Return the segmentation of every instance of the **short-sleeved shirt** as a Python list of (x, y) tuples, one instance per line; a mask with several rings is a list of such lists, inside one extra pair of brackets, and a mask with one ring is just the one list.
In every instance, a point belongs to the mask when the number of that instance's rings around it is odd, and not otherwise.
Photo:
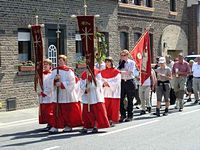
[(200, 77), (200, 65), (196, 63), (194, 64), (193, 64), (192, 68), (193, 76), (196, 77)]
[[(159, 73), (162, 74), (166, 74), (164, 75), (169, 76), (171, 73), (171, 69), (169, 67), (165, 66), (165, 68), (162, 68), (160, 67), (156, 69), (157, 74)], [(170, 80), (166, 77), (160, 76), (158, 75), (157, 77), (158, 81), (165, 81)]]
[[(172, 73), (175, 74), (176, 73), (175, 71), (176, 67), (180, 72), (186, 72), (188, 75), (190, 72), (190, 70), (189, 63), (185, 61), (182, 62), (184, 63), (176, 62), (173, 66)], [(179, 75), (182, 76), (188, 76), (186, 75)]]

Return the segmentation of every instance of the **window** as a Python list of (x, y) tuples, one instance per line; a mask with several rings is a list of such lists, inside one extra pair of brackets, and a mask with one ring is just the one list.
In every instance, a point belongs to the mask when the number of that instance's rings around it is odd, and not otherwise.
[(128, 3), (128, 0), (121, 0), (122, 3)]
[(56, 49), (55, 45), (50, 45), (48, 48), (48, 58), (52, 61), (52, 65), (53, 67), (57, 67), (57, 47)]
[(20, 61), (24, 61), (31, 60), (31, 45), (30, 34), (30, 30), (28, 29), (18, 29), (18, 53), (19, 59)]
[[(55, 45), (57, 48), (57, 32), (56, 34), (57, 29), (48, 29), (48, 47), (51, 45)], [(59, 54), (64, 54), (64, 34), (62, 29), (60, 29), (61, 33), (60, 34), (60, 41), (59, 42), (60, 50)]]
[(144, 5), (147, 7), (153, 7), (152, 0), (144, 0)]
[[(76, 49), (76, 59), (77, 61), (81, 59), (85, 56), (85, 54), (82, 48), (82, 43), (80, 34), (77, 32), (75, 35)], [(106, 55), (108, 56), (109, 54), (109, 33), (107, 32), (101, 32), (99, 33), (103, 34), (103, 39), (107, 47), (105, 50)], [(101, 42), (103, 41), (99, 40), (99, 44), (103, 43)]]
[[(46, 47), (48, 48), (51, 46), (49, 45), (54, 45), (57, 49), (57, 32), (56, 34), (57, 29), (57, 25), (53, 24), (45, 24), (46, 42)], [(64, 25), (60, 25), (60, 32), (61, 30), (60, 37), (59, 45), (60, 49), (59, 54), (65, 54), (65, 45), (64, 41), (66, 36), (65, 31), (66, 33), (66, 26)], [(48, 53), (47, 49), (46, 48), (46, 57)]]
[(78, 61), (82, 59), (83, 57), (84, 56), (85, 56), (82, 46), (82, 42), (81, 35), (77, 32), (75, 35), (76, 49), (76, 61)]
[(134, 34), (134, 44), (136, 44), (136, 41), (137, 43), (142, 34), (137, 32), (135, 33)]
[(176, 12), (176, 0), (170, 0), (170, 11)]
[(133, 3), (136, 5), (141, 5), (141, 0), (133, 0)]
[(150, 33), (149, 35), (150, 37), (150, 43), (151, 57), (151, 62), (153, 62), (154, 51), (152, 50), (154, 50), (153, 45), (153, 34)]
[(120, 47), (123, 51), (123, 49), (128, 49), (128, 33), (124, 32), (120, 32)]

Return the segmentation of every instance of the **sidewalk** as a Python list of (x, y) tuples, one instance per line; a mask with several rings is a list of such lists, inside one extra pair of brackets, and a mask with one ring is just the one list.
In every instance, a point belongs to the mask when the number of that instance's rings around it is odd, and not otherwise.
[(4, 112), (0, 112), (0, 127), (1, 125), (1, 124), (6, 123), (13, 122), (17, 121), (30, 119), (34, 119), (38, 118), (38, 107), (34, 107), (36, 108), (32, 108), (19, 110)]

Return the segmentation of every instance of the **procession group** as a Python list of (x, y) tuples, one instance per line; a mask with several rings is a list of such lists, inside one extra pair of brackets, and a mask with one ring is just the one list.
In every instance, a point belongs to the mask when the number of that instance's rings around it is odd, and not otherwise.
[(198, 104), (200, 88), (200, 58), (197, 58), (197, 63), (194, 63), (191, 69), (188, 62), (184, 61), (182, 54), (179, 54), (176, 62), (164, 57), (160, 57), (158, 61), (158, 67), (151, 70), (151, 75), (142, 85), (140, 82), (140, 71), (138, 71), (134, 60), (129, 59), (129, 50), (122, 50), (120, 53), (120, 59), (117, 67), (114, 66), (112, 57), (107, 57), (105, 60), (105, 64), (94, 66), (94, 73), (92, 73), (87, 69), (81, 73), (80, 78), (76, 77), (73, 68), (66, 66), (67, 58), (65, 55), (60, 55), (58, 59), (58, 67), (51, 69), (52, 62), (48, 59), (45, 59), (43, 63), (43, 88), (42, 92), (38, 93), (40, 102), (39, 117), (39, 124), (47, 124), (47, 126), (44, 130), (50, 133), (70, 132), (75, 127), (84, 127), (79, 131), (83, 134), (87, 134), (88, 132), (97, 133), (98, 129), (111, 127), (120, 122), (130, 122), (133, 118), (133, 99), (135, 98), (137, 102), (136, 103), (141, 105), (141, 110), (140, 115), (146, 114), (147, 112), (151, 113), (152, 106), (150, 96), (150, 91), (155, 91), (157, 96), (157, 103), (155, 115), (160, 116), (160, 112), (162, 97), (164, 97), (165, 105), (164, 116), (168, 115), (168, 110), (170, 103), (170, 90), (174, 89), (176, 98), (176, 106), (181, 112), (184, 106), (183, 99), (185, 91), (185, 84), (189, 75), (193, 74), (193, 91), (195, 94), (196, 101)]

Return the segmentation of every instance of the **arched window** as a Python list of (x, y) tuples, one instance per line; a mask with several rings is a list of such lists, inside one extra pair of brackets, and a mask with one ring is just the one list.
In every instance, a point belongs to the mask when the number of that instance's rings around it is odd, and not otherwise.
[(128, 33), (126, 32), (120, 32), (120, 47), (123, 51), (123, 49), (128, 49), (129, 46), (128, 45), (129, 40), (128, 39)]
[(152, 0), (144, 0), (144, 5), (147, 7), (153, 7), (153, 5)]
[(133, 0), (133, 3), (136, 5), (141, 5), (141, 0)]
[(48, 57), (52, 62), (52, 67), (57, 67), (57, 50), (55, 45), (50, 45), (48, 49)]
[(170, 11), (176, 12), (176, 0), (170, 0)]

